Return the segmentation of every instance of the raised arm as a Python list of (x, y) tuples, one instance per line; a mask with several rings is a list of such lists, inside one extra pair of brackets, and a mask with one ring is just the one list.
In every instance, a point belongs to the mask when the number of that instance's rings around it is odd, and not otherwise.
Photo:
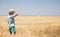
[(18, 11), (15, 11), (15, 17), (18, 16)]

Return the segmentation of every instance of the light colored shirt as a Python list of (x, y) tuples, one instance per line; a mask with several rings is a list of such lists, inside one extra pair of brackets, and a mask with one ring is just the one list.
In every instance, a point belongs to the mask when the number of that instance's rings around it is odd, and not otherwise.
[(14, 19), (15, 15), (11, 15), (9, 16), (8, 17), (8, 21), (9, 27), (14, 26)]

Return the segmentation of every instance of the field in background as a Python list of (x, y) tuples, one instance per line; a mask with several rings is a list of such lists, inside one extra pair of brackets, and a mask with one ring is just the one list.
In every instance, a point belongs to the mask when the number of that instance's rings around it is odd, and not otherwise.
[[(15, 23), (16, 33), (15, 37), (60, 37), (60, 16), (18, 16), (16, 17), (15, 18)], [(0, 37), (10, 37), (8, 26), (7, 20), (7, 16), (0, 16)]]

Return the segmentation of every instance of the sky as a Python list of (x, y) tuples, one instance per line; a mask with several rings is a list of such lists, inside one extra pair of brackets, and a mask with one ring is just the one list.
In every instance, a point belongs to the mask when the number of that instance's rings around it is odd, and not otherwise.
[(8, 15), (9, 11), (9, 9), (12, 9), (10, 8), (15, 9), (19, 11), (19, 15), (23, 16), (24, 15), (34, 15), (32, 16), (36, 15), (39, 16), (44, 15), (42, 16), (46, 15), (50, 16), (51, 15), (56, 16), (60, 16), (60, 0), (0, 0), (0, 15)]

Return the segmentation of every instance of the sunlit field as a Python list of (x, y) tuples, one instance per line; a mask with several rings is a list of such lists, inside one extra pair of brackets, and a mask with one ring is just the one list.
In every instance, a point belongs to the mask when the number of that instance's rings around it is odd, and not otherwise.
[[(15, 25), (16, 33), (15, 37), (60, 37), (60, 16), (18, 16), (16, 17), (15, 18)], [(0, 37), (10, 37), (10, 35), (7, 21), (7, 16), (0, 16)]]

